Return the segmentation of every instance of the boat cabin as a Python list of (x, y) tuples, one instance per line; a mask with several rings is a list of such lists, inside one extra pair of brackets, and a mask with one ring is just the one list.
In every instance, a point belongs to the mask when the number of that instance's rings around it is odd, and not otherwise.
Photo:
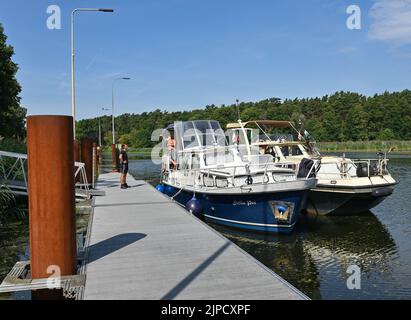
[[(291, 122), (287, 121), (261, 120), (256, 120), (247, 122), (229, 123), (226, 128), (231, 132), (229, 136), (232, 136), (230, 143), (246, 146), (246, 150), (250, 150), (248, 152), (253, 153), (256, 149), (261, 154), (272, 155), (276, 161), (286, 161), (296, 157), (301, 159), (310, 157), (306, 144), (306, 142)], [(294, 139), (295, 133), (297, 136), (297, 140)]]

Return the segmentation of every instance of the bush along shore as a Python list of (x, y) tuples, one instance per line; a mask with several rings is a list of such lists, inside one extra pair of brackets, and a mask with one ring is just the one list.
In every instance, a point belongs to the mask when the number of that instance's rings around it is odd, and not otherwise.
[(411, 153), (411, 141), (405, 141), (394, 140), (390, 141), (356, 141), (334, 142), (318, 142), (317, 147), (323, 152), (350, 152), (361, 151), (365, 152), (370, 151), (380, 151), (384, 152), (390, 150), (388, 149), (393, 148), (392, 152), (407, 153)]

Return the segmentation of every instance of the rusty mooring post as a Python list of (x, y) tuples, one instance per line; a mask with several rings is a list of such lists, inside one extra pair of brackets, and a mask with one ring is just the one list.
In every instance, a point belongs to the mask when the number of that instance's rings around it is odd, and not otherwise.
[[(75, 274), (77, 262), (74, 179), (73, 170), (74, 165), (73, 120), (70, 116), (28, 116), (27, 121), (28, 173), (29, 209), (30, 241), (30, 261), (31, 275), (33, 279), (46, 278), (60, 274), (62, 276)], [(48, 150), (52, 150), (52, 160)]]
[(93, 168), (92, 170), (93, 164), (93, 143), (92, 139), (88, 138), (84, 138), (82, 139), (81, 148), (81, 159), (82, 161), (85, 165), (86, 176), (89, 184), (92, 184), (93, 176)]
[(115, 144), (112, 144), (112, 172), (118, 172), (117, 159), (117, 152)]

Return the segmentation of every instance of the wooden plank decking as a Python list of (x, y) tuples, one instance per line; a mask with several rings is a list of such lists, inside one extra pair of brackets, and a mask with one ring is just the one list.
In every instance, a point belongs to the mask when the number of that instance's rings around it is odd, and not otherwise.
[(178, 205), (143, 181), (137, 181), (129, 177), (128, 184), (132, 187), (127, 190), (119, 190), (118, 174), (100, 174), (98, 189), (105, 191), (105, 196), (95, 198), (94, 212), (91, 227), (86, 270), (87, 275), (84, 299), (255, 299), (307, 299), (304, 295), (266, 267), (208, 226), (191, 215)]

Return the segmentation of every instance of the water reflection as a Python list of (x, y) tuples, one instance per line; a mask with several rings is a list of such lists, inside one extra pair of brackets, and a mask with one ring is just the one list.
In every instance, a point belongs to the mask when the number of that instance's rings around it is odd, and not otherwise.
[[(376, 270), (385, 276), (389, 276), (392, 272), (390, 261), (397, 255), (396, 245), (389, 233), (381, 223), (370, 211), (361, 216), (355, 217), (302, 217), (295, 232), (290, 236), (276, 236), (264, 234), (246, 233), (242, 231), (224, 227), (212, 225), (217, 230), (274, 271), (282, 276), (313, 299), (330, 298), (326, 290), (332, 290), (331, 297), (336, 298), (336, 285), (341, 289), (337, 294), (342, 298), (351, 298), (354, 293), (345, 287), (347, 276), (346, 270), (349, 265), (355, 264), (361, 267), (363, 279), (373, 274)], [(330, 289), (325, 287), (324, 293), (320, 288), (331, 285)], [(325, 278), (329, 278), (330, 282), (324, 282)]]

